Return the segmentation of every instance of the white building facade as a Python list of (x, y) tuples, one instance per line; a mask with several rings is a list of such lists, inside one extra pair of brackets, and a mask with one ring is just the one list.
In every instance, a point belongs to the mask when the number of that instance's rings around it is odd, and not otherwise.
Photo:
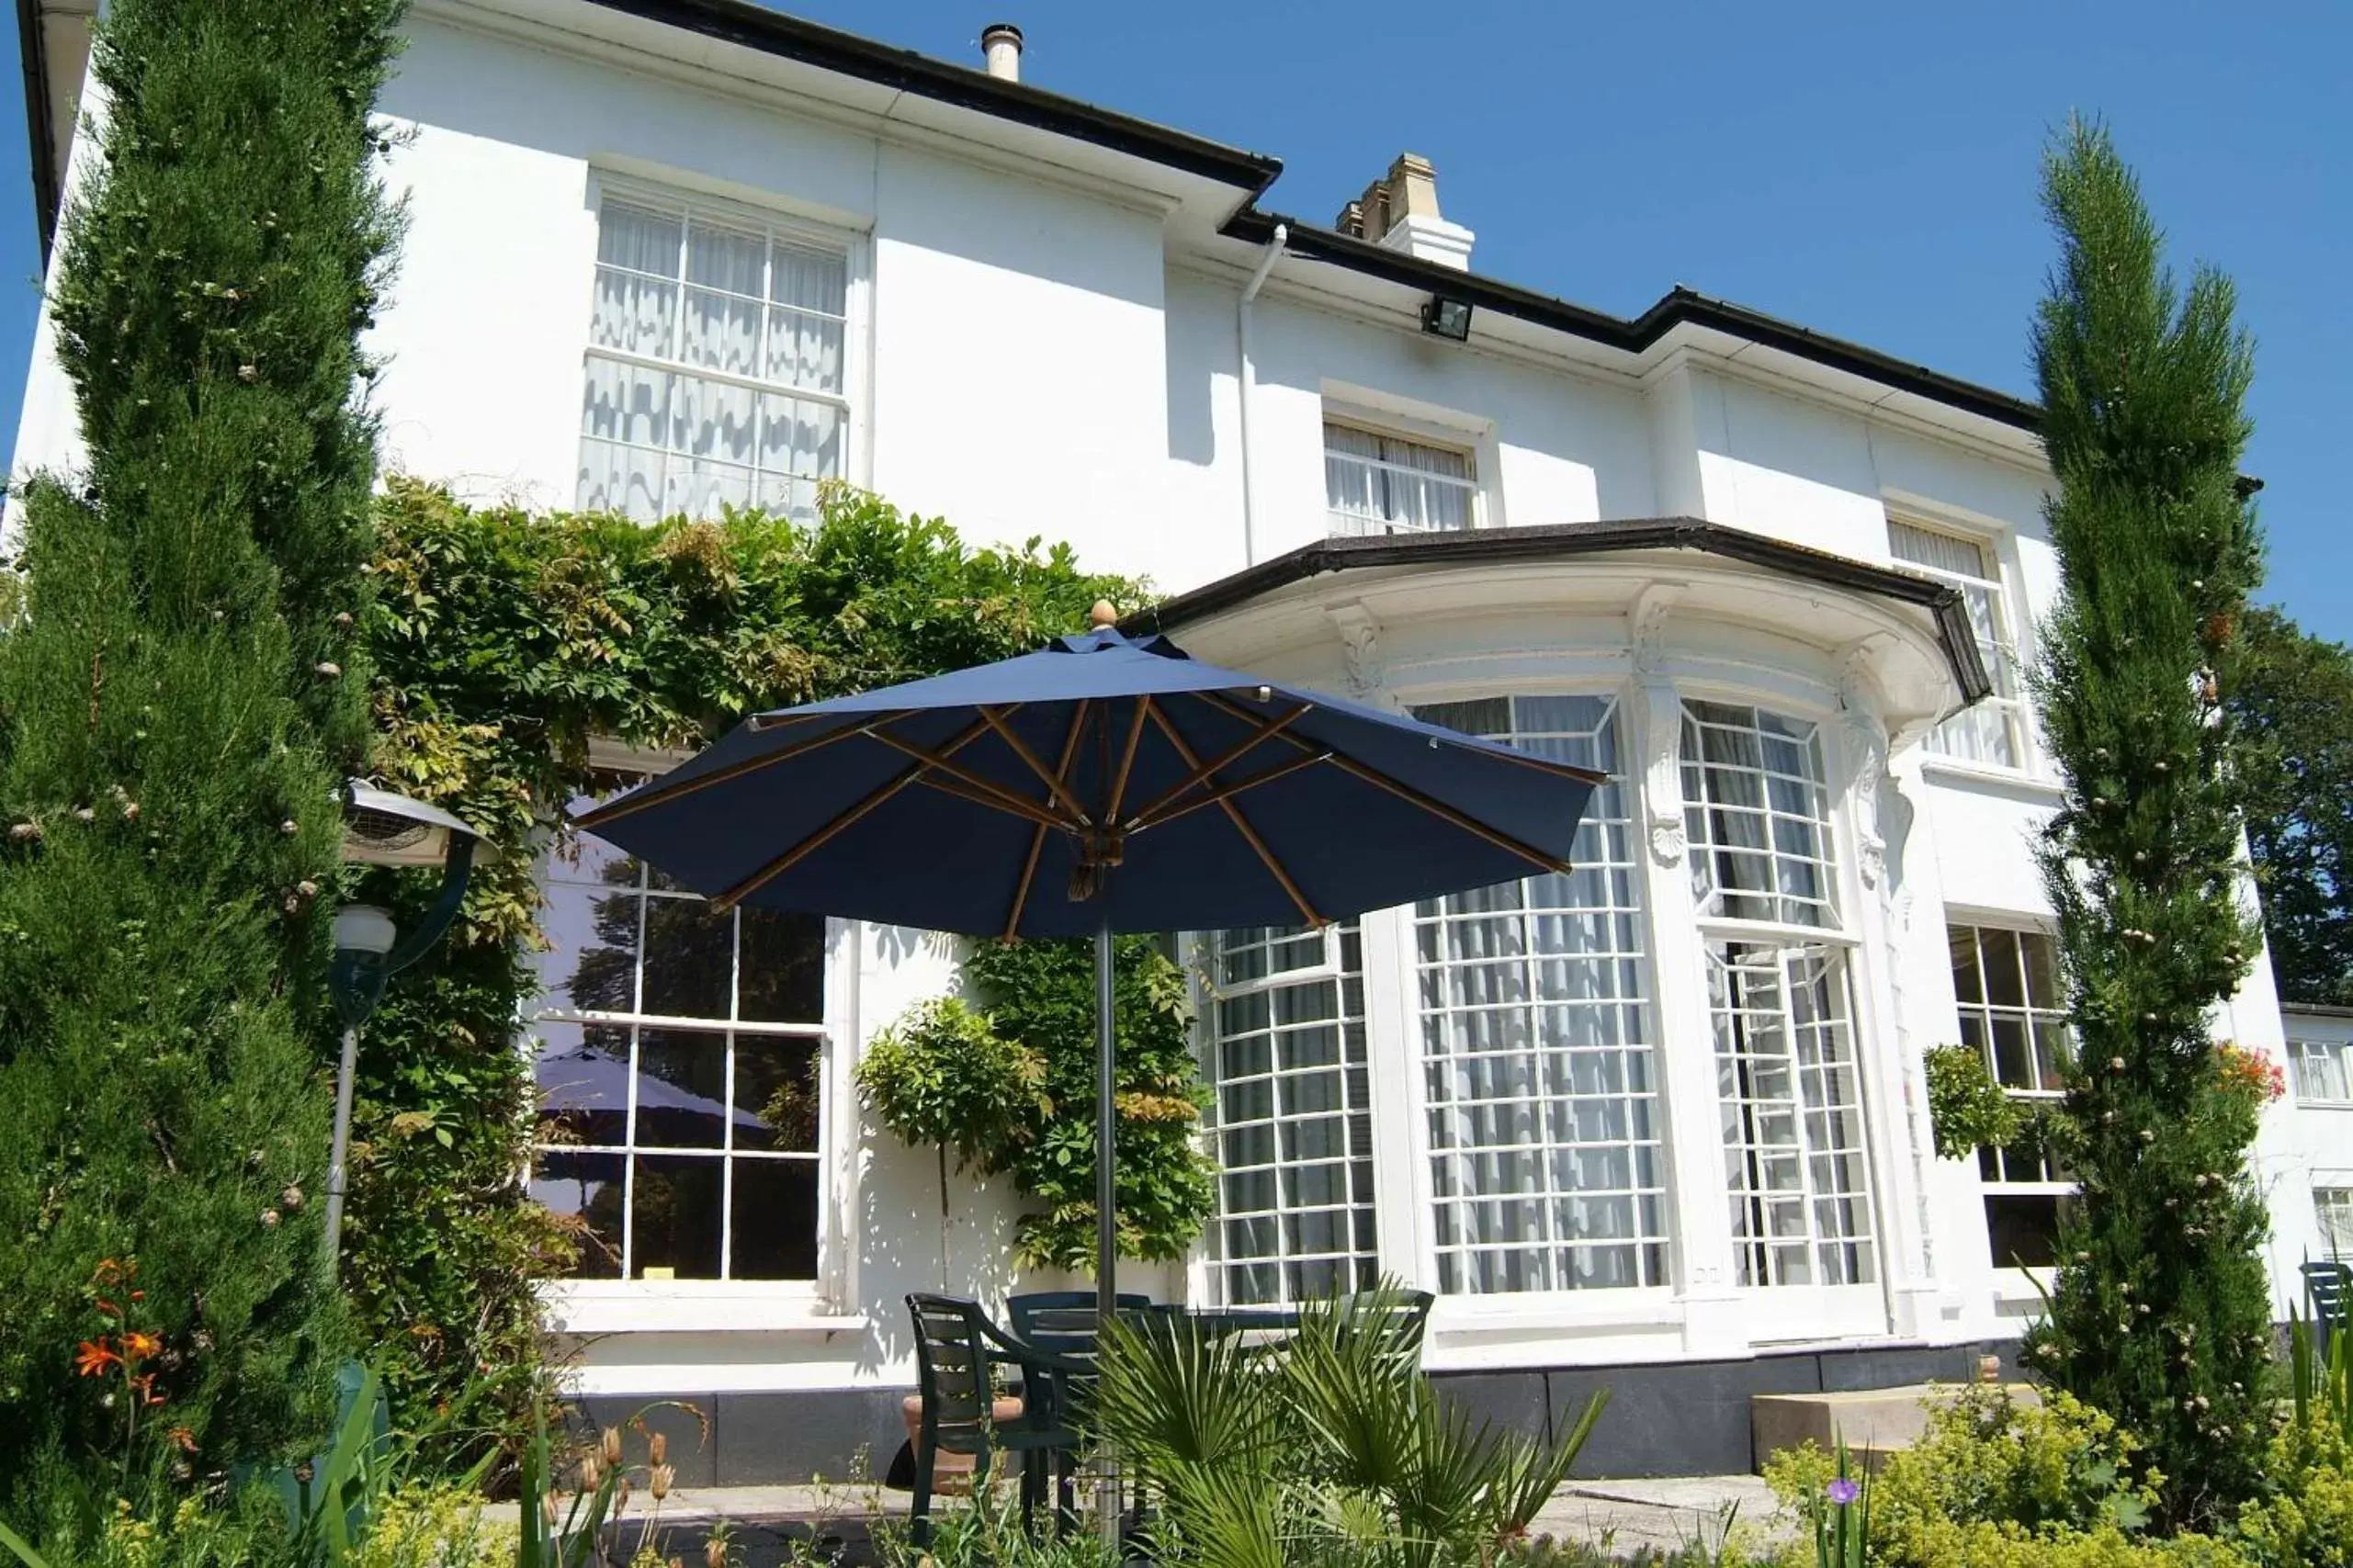
[[(1273, 213), (1273, 161), (725, 0), (418, 0), (383, 111), (405, 135), (390, 164), (411, 212), (400, 277), (378, 333), (388, 465), (476, 496), (653, 515), (754, 503), (803, 513), (820, 479), (845, 479), (983, 541), (1043, 536), (1172, 595), (1149, 617), (1205, 659), (1420, 713), (1605, 771), (1572, 875), (1544, 877), (1311, 931), (1209, 934), (1194, 949), (1222, 1208), (1184, 1268), (1123, 1271), (1123, 1286), (1202, 1302), (1280, 1302), (1391, 1275), (1437, 1292), (1427, 1360), (1462, 1398), (1533, 1426), (1607, 1383), (1618, 1395), (1588, 1463), (1621, 1472), (1748, 1468), (1748, 1394), (1951, 1377), (2022, 1329), (2065, 1179), (2027, 1148), (1940, 1161), (1929, 1143), (1921, 1052), (1965, 1041), (2021, 1096), (2053, 1093), (2060, 1001), (2031, 837), (2060, 795), (2021, 678), (2057, 583), (2042, 517), (2049, 483), (2031, 405), (1681, 289), (1627, 321), (1476, 276), (1426, 164), (1404, 157), (1330, 228)], [(584, 1277), (549, 1288), (549, 1318), (591, 1405), (685, 1396), (715, 1415), (716, 1441), (681, 1461), (682, 1483), (785, 1479), (894, 1446), (910, 1364), (905, 1292), (1014, 1289), (1007, 1192), (959, 1187), (943, 1216), (933, 1162), (867, 1125), (849, 1083), (858, 1050), (910, 1004), (955, 987), (955, 943), (921, 933), (746, 912), (722, 920), (593, 843), (549, 867), (547, 991), (528, 1025), (567, 1145), (541, 1161), (534, 1190), (592, 1229)], [(2279, 1303), (2353, 1215), (2353, 1144), (2304, 1093), (2266, 1124)], [(46, 219), (71, 179), (88, 6), (19, 0), (36, 43), (35, 178)], [(42, 327), (16, 454), (18, 471), (74, 462), (74, 408)], [(2280, 1059), (2288, 1043), (2264, 963), (2216, 1032)], [(2348, 1030), (2324, 1018), (2297, 1044), (2344, 1100)], [(614, 754), (616, 782), (666, 760)]]

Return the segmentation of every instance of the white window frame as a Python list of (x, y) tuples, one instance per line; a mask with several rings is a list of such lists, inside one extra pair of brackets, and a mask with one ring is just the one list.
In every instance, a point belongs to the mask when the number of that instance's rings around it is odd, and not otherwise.
[[(1422, 528), (1366, 513), (1342, 510), (1331, 505), (1327, 483), (1325, 534), (1329, 536), (1390, 536), (1472, 531), (1491, 525), (1487, 444), (1472, 432), (1327, 401), (1318, 432), (1322, 460), (1327, 469), (1334, 460), (1462, 491), (1467, 518), (1463, 529)], [(1364, 436), (1461, 457), (1469, 470), (1459, 479), (1376, 457), (1333, 453), (1329, 433), (1336, 425)]]
[[(863, 1329), (866, 1319), (854, 1311), (857, 1245), (849, 1229), (854, 1200), (857, 1123), (848, 1055), (839, 1045), (852, 1033), (860, 927), (854, 922), (829, 918), (824, 926), (820, 1021), (741, 1021), (577, 1008), (536, 1008), (527, 1000), (518, 1025), (518, 1049), (536, 1058), (539, 1022), (684, 1029), (710, 1035), (812, 1041), (819, 1106), (815, 1151), (776, 1155), (670, 1149), (637, 1144), (587, 1146), (623, 1160), (622, 1213), (625, 1236), (634, 1223), (635, 1154), (682, 1154), (730, 1166), (739, 1156), (813, 1163), (817, 1177), (814, 1276), (804, 1280), (563, 1278), (539, 1283), (550, 1331), (579, 1335), (734, 1329), (835, 1333)], [(677, 753), (646, 751), (592, 738), (589, 760), (599, 772), (657, 777), (681, 760)], [(652, 896), (700, 902), (693, 894), (653, 894), (640, 886), (639, 941), (633, 966), (636, 986), (642, 987), (644, 902)], [(724, 1182), (719, 1256), (724, 1275), (731, 1248), (731, 1179)], [(628, 1110), (634, 1114), (638, 1085), (632, 1047)], [(741, 920), (734, 923), (733, 964), (741, 965)], [(730, 975), (730, 1011), (739, 1010), (735, 975)], [(531, 1145), (534, 1167), (542, 1146), (535, 1134)], [(548, 878), (543, 862), (534, 884)]]
[[(1341, 921), (1311, 931), (1253, 929), (1257, 940), (1227, 946), (1227, 932), (1197, 937), (1192, 944), (1200, 992), (1198, 1044), (1204, 1073), (1216, 1100), (1203, 1132), (1218, 1164), (1216, 1211), (1205, 1229), (1198, 1282), (1207, 1299), (1222, 1304), (1292, 1305), (1288, 1273), (1300, 1263), (1330, 1262), (1357, 1276), (1358, 1286), (1369, 1286), (1378, 1278), (1379, 1190), (1376, 1134), (1372, 1131), (1373, 1101), (1370, 1026), (1363, 1012), (1350, 1013), (1346, 995), (1352, 979), (1363, 998), (1363, 936), (1357, 931), (1360, 968), (1352, 972), (1344, 963), (1345, 929), (1354, 922)], [(1275, 1052), (1285, 1026), (1272, 1018), (1266, 1030), (1270, 1059), (1266, 1072), (1248, 1075), (1248, 1080), (1264, 1079), (1273, 1100), (1269, 1116), (1250, 1121), (1271, 1127), (1277, 1141), (1272, 1163), (1241, 1168), (1269, 1172), (1277, 1185), (1274, 1208), (1229, 1213), (1226, 1208), (1227, 1167), (1223, 1157), (1226, 1094), (1230, 1081), (1222, 1073), (1223, 1037), (1217, 1010), (1220, 1003), (1327, 983), (1334, 988), (1335, 1010), (1326, 1025), (1340, 1032), (1343, 1049), (1336, 1065), (1291, 1071), (1339, 1075), (1344, 1102), (1339, 1109), (1311, 1113), (1347, 1122), (1363, 1116), (1368, 1142), (1361, 1163), (1351, 1147), (1335, 1156), (1299, 1163), (1284, 1156), (1280, 1142), (1287, 1117), (1280, 1102), (1287, 1073)], [(1281, 1193), (1286, 1171), (1296, 1164), (1351, 1166), (1363, 1165), (1368, 1190), (1340, 1203), (1308, 1205), (1317, 1212), (1350, 1214), (1363, 1209), (1373, 1221), (1374, 1245), (1359, 1248), (1352, 1234), (1347, 1246), (1335, 1250), (1309, 1252), (1294, 1249), (1283, 1236), (1285, 1219), (1300, 1211)], [(1318, 942), (1318, 961), (1230, 982), (1224, 978), (1222, 960), (1227, 952), (1261, 946), (1272, 959), (1275, 946)], [(1225, 1254), (1229, 1220), (1273, 1220), (1278, 1240), (1272, 1253), (1233, 1258)], [(1281, 1280), (1275, 1296), (1243, 1302), (1232, 1290), (1231, 1274), (1243, 1268), (1273, 1266)], [(1351, 1023), (1364, 1033), (1363, 1060), (1351, 1062), (1343, 1043)], [(1362, 1078), (1363, 1104), (1354, 1102), (1351, 1077)], [(1354, 1182), (1353, 1169), (1342, 1169), (1341, 1180)]]
[[(1635, 1185), (1625, 1192), (1635, 1203), (1638, 1232), (1624, 1240), (1638, 1250), (1656, 1246), (1660, 1253), (1655, 1276), (1626, 1286), (1562, 1286), (1529, 1291), (1443, 1291), (1439, 1256), (1436, 1159), (1428, 1074), (1420, 949), (1422, 930), (1463, 916), (1423, 917), (1414, 906), (1397, 910), (1397, 981), (1401, 996), (1403, 1079), (1411, 1084), (1416, 1258), (1420, 1280), (1457, 1320), (1488, 1321), (1550, 1312), (1590, 1318), (1640, 1309), (1634, 1304), (1671, 1289), (1678, 1227), (1668, 1138), (1663, 1025), (1658, 1001), (1654, 920), (1639, 842), (1639, 776), (1631, 763), (1635, 743), (1626, 691), (1510, 681), (1465, 690), (1416, 695), (1416, 710), (1455, 702), (1585, 699), (1605, 704), (1618, 751), (1617, 776), (1625, 815), (1618, 823), (1628, 846), (1623, 871), (1631, 883), (1631, 908), (1607, 906), (1603, 917), (1630, 916), (1641, 951), (1628, 955), (1613, 949), (1596, 962), (1634, 965), (1637, 993), (1603, 1004), (1637, 1010), (1647, 1036), (1647, 1092), (1618, 1097), (1648, 1101), (1650, 1136), (1608, 1141), (1637, 1164), (1646, 1147), (1656, 1174), (1655, 1186)], [(1546, 1136), (1523, 1144), (1493, 1146), (1548, 1158), (1579, 1146)], [(1465, 1241), (1457, 1251), (1541, 1249), (1545, 1241), (1480, 1246)], [(1638, 1224), (1644, 1198), (1652, 1199), (1659, 1214), (1658, 1235), (1651, 1235)], [(1521, 1196), (1538, 1202), (1574, 1195), (1547, 1187)], [(1573, 1251), (1585, 1244), (1554, 1237), (1549, 1245)], [(1526, 1005), (1533, 1017), (1543, 1006), (1532, 993)], [(1540, 1058), (1546, 1053), (1532, 1043), (1528, 1055)], [(1547, 1102), (1574, 1105), (1581, 1095)], [(1489, 1192), (1489, 1201), (1513, 1196)], [(1441, 1013), (1464, 1010), (1442, 1005)], [(1441, 967), (1461, 967), (1449, 959)]]
[[(2020, 634), (2022, 620), (2015, 592), (2007, 535), (1960, 524), (1917, 509), (1891, 503), (1885, 516), (1889, 558), (1897, 570), (1926, 576), (1963, 590), (1984, 590), (1995, 622), (1994, 641), (2001, 660), (1985, 671), (1993, 689), (1970, 710), (1999, 712), (2014, 761), (2009, 763), (1962, 755), (1940, 743), (1953, 727), (1970, 721), (1967, 711), (1948, 717), (1923, 739), (1922, 746), (1935, 767), (2012, 777), (2034, 775), (2039, 768), (2036, 728), (2023, 682), (2029, 651)], [(1993, 575), (1974, 575), (1906, 558), (1895, 548), (1897, 527), (1911, 529), (1972, 548)]]
[[(871, 336), (872, 254), (866, 234), (791, 212), (785, 208), (715, 196), (690, 187), (605, 170), (591, 171), (584, 201), (593, 234), (601, 224), (604, 206), (608, 197), (687, 217), (698, 213), (731, 228), (758, 230), (770, 239), (837, 253), (843, 258), (843, 384), (836, 393), (598, 344), (594, 336), (597, 274), (603, 266), (592, 241), (587, 268), (588, 287), (580, 312), (578, 368), (584, 394), (591, 360), (600, 358), (653, 373), (684, 375), (753, 392), (830, 405), (842, 415), (838, 479), (856, 486), (868, 483), (870, 465), (866, 411)], [(576, 502), (582, 450), (589, 437), (575, 417), (571, 430)], [(684, 290), (683, 264), (676, 286)]]
[(2336, 1176), (2314, 1182), (2312, 1191), (2316, 1234), (2328, 1259), (2353, 1262), (2353, 1176)]
[[(2042, 1053), (2035, 1030), (2037, 1021), (2065, 1021), (2065, 997), (2053, 998), (2057, 1005), (2037, 1006), (2031, 998), (2019, 1006), (1992, 1002), (1984, 938), (1987, 932), (2003, 932), (2052, 943), (2054, 977), (2056, 967), (2056, 938), (2047, 928), (2020, 920), (1975, 916), (1961, 910), (1947, 911), (1948, 953), (1952, 934), (1965, 931), (1970, 933), (1983, 1001), (1972, 1001), (1961, 996), (1955, 977), (1956, 1042), (1967, 1044), (1967, 1030), (1960, 1024), (1973, 1013), (1980, 1020), (1985, 1035), (1983, 1061), (1988, 1074), (2010, 1100), (2027, 1105), (2053, 1106), (2065, 1099), (2064, 1088), (2023, 1088), (2004, 1081), (1996, 1052), (1994, 1021), (1998, 1018), (2017, 1018), (2027, 1028), (2029, 1047), (2040, 1066)], [(1988, 1150), (1979, 1149), (1971, 1162), (1982, 1200), (2005, 1196), (2066, 1198), (2077, 1192), (2076, 1182), (2050, 1177), (2050, 1156), (2042, 1156), (2043, 1178), (2019, 1181), (2008, 1177), (2007, 1157), (2000, 1150), (1992, 1152), (2003, 1174), (1997, 1177), (1985, 1174)], [(2008, 1258), (1989, 1253), (1989, 1264), (2006, 1278), (2021, 1279), (2027, 1273)], [(2023, 947), (2019, 953), (2021, 990), (2028, 984)]]
[[(2309, 1037), (2291, 1037), (2286, 1042), (2291, 1071), (2291, 1084), (2296, 1105), (2315, 1108), (2353, 1108), (2353, 1039), (2331, 1040)], [(2317, 1061), (2325, 1061), (2336, 1076), (2335, 1093), (2325, 1085), (2321, 1093), (2313, 1093), (2308, 1088)]]
[[(1852, 1099), (1827, 1109), (1853, 1116), (1852, 1142), (1816, 1148), (1806, 1122), (1826, 1110), (1807, 1099), (1808, 1071), (1795, 1047), (1800, 1021), (1793, 1002), (1785, 1014), (1802, 1169), (1805, 1241), (1815, 1259), (1814, 1279), (1793, 1284), (1743, 1279), (1744, 1254), (1769, 1243), (1731, 1229), (1732, 1286), (1758, 1314), (1755, 1340), (1882, 1331), (1897, 1238), (1884, 1209), (1876, 1064), (1872, 1061), (1874, 1010), (1870, 1002), (1843, 806), (1847, 787), (1833, 719), (1823, 713), (1759, 694), (1694, 682), (1678, 684), (1676, 756), (1678, 780), (1688, 780), (1681, 739), (1696, 702), (1742, 708), (1811, 726), (1819, 856), (1820, 897), (1800, 901), (1819, 906), (1827, 924), (1726, 916), (1703, 910), (1696, 877), (1714, 845), (1707, 834), (1689, 831), (1691, 816), (1710, 810), (1706, 797), (1680, 790), (1690, 862), (1684, 878), (1698, 939), (1698, 986), (1707, 1033), (1705, 1044), (1721, 1069), (1725, 1061), (1713, 974), (1717, 948), (1736, 945), (1781, 949), (1781, 995), (1792, 998), (1791, 964), (1813, 949), (1835, 962), (1847, 1055), (1842, 1065), (1853, 1077)], [(1819, 1278), (1822, 1247), (1867, 1247), (1870, 1259), (1860, 1278), (1826, 1282)], [(1818, 1157), (1841, 1156), (1860, 1163), (1860, 1190), (1816, 1190), (1814, 1166)], [(1841, 1201), (1858, 1204), (1866, 1229), (1844, 1236), (1823, 1232), (1817, 1204)], [(1778, 840), (1769, 828), (1782, 814), (1770, 808), (1767, 838), (1775, 899), (1782, 898)], [(1683, 1207), (1689, 1224), (1696, 1208), (1713, 1195), (1693, 1195)]]

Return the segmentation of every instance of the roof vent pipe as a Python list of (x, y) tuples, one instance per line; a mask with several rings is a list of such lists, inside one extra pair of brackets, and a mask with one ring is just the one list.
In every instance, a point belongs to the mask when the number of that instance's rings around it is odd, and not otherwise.
[(983, 29), (980, 39), (987, 73), (996, 78), (1015, 83), (1020, 80), (1020, 62), (1024, 45), (1024, 35), (1019, 28), (1010, 23), (992, 23)]

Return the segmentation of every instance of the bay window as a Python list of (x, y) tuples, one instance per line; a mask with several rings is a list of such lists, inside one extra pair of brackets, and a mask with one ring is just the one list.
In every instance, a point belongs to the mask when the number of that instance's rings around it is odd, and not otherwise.
[(1225, 1302), (1236, 1304), (1285, 1303), (1369, 1288), (1377, 1280), (1372, 1138), (1361, 937), (1352, 925), (1319, 930), (1252, 928), (1224, 932), (1208, 944), (1212, 1075), (1217, 1088), (1212, 1135), (1220, 1168), (1214, 1269)]
[(1614, 700), (1598, 696), (1515, 696), (1421, 705), (1418, 716), (1604, 773), (1571, 853), (1576, 871), (1522, 879), (1418, 905), (1413, 931), (1437, 1290), (1451, 1294), (1651, 1286), (1665, 1283), (1668, 1229), (1654, 1065), (1655, 1027)]
[(1703, 941), (1708, 1010), (1714, 1039), (1725, 1185), (1738, 1284), (1753, 1287), (1868, 1284), (1875, 1278), (1874, 1234), (1847, 952), (1836, 902), (1834, 850), (1821, 738), (1816, 724), (1751, 706), (1692, 700), (1683, 703), (1680, 750), (1691, 883)]
[(539, 956), (541, 994), (531, 1011), (540, 1104), (531, 1188), (535, 1198), (571, 1223), (579, 1251), (576, 1279), (812, 1280), (817, 1277), (826, 931), (821, 919), (747, 909), (718, 914), (639, 862), (588, 837), (547, 861), (543, 877), (549, 951)]
[(581, 510), (610, 510), (647, 522), (675, 514), (709, 519), (733, 505), (810, 518), (820, 482), (843, 476), (849, 408), (847, 380), (849, 254), (846, 246), (733, 209), (607, 192), (599, 202), (597, 267), (585, 367), (577, 504)]

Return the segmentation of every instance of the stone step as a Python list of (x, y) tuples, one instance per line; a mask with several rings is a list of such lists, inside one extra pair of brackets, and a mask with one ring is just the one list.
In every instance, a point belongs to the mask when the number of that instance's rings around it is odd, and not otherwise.
[[(1925, 1435), (1930, 1412), (1955, 1398), (1967, 1384), (1931, 1382), (1870, 1390), (1759, 1394), (1751, 1397), (1752, 1457), (1759, 1469), (1774, 1453), (1809, 1440), (1829, 1452), (1841, 1441), (1868, 1468), (1881, 1456), (1911, 1447)], [(2011, 1384), (2005, 1391), (2019, 1404), (2036, 1403), (2039, 1395), (2030, 1384)]]

